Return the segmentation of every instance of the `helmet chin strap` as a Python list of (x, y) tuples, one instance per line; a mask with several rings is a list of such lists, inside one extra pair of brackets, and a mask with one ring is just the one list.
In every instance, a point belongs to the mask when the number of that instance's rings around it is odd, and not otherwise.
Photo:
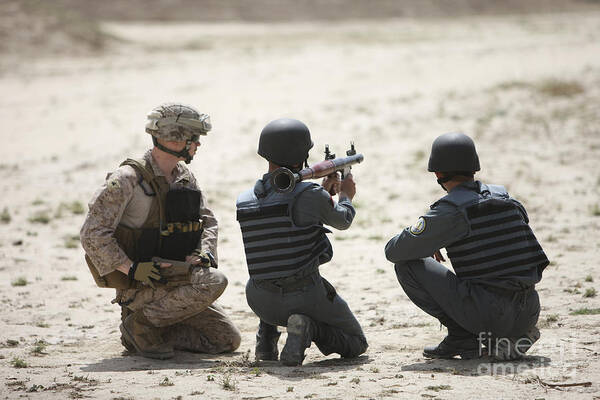
[(193, 158), (193, 156), (189, 154), (189, 150), (193, 141), (189, 140), (186, 140), (186, 145), (182, 150), (178, 151), (171, 150), (159, 143), (156, 137), (152, 136), (154, 146), (162, 151), (175, 156), (179, 158), (184, 158), (184, 162), (189, 165)]
[(445, 183), (451, 180), (456, 175), (448, 175), (437, 179), (437, 183), (447, 192), (448, 190), (444, 187), (443, 183)]
[[(287, 168), (294, 173), (297, 173), (304, 168), (307, 168), (309, 167), (309, 165), (307, 161), (308, 159), (308, 155), (305, 160), (297, 166), (296, 167), (290, 166), (285, 166), (283, 167)], [(304, 167), (303, 166), (304, 164)]]

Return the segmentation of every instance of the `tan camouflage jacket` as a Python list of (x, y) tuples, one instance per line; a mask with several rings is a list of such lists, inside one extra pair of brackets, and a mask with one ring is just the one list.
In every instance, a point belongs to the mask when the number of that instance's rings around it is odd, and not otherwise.
[[(135, 171), (131, 166), (121, 166), (115, 171), (107, 175), (105, 183), (94, 195), (89, 204), (89, 211), (80, 233), (81, 242), (85, 251), (102, 276), (114, 271), (118, 266), (133, 263), (118, 245), (113, 236), (116, 227), (120, 224), (133, 228), (138, 228), (142, 226), (146, 219), (150, 209), (152, 197), (145, 195)], [(209, 251), (217, 258), (217, 246), (218, 226), (217, 221), (212, 211), (205, 207), (204, 199), (201, 194), (200, 211), (200, 216), (204, 223), (203, 234), (197, 247)], [(194, 176), (183, 163), (178, 163), (173, 175), (172, 189), (184, 187), (199, 190)], [(149, 149), (144, 155), (144, 159), (150, 162), (157, 177), (164, 175), (153, 159)]]

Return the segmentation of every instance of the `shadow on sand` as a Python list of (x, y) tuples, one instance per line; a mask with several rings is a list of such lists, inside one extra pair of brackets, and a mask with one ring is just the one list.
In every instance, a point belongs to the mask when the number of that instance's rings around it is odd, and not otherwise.
[(490, 357), (485, 357), (471, 360), (449, 359), (434, 359), (403, 366), (402, 371), (450, 373), (456, 375), (480, 376), (483, 375), (509, 375), (518, 374), (530, 369), (550, 366), (551, 358), (539, 356), (525, 356), (521, 359), (516, 361), (502, 362), (495, 361)]
[(333, 373), (341, 371), (354, 370), (359, 366), (371, 363), (373, 360), (366, 355), (351, 359), (341, 358), (329, 359), (313, 362), (304, 363), (302, 366), (294, 367), (283, 366), (281, 363), (273, 361), (262, 362), (256, 363), (262, 373), (271, 375), (279, 379), (287, 381), (300, 381), (304, 379), (328, 379), (323, 373)]
[(81, 368), (82, 371), (91, 372), (115, 372), (134, 371), (182, 369), (196, 370), (197, 369), (208, 369), (217, 367), (222, 363), (232, 362), (242, 356), (242, 352), (237, 352), (225, 354), (204, 354), (179, 351), (175, 351), (175, 357), (167, 360), (158, 360), (146, 358), (135, 355), (130, 355), (125, 352), (120, 356), (100, 360), (95, 363), (87, 365)]

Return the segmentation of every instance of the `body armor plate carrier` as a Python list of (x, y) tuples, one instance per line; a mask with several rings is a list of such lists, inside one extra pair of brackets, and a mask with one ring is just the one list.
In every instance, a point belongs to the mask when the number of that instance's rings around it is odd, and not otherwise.
[(467, 236), (446, 247), (447, 252), (457, 276), (462, 279), (513, 276), (526, 273), (536, 267), (540, 275), (549, 262), (544, 252), (528, 224), (529, 220), (525, 211), (519, 203), (511, 199), (503, 186), (495, 185), (486, 185), (476, 181), (478, 190), (459, 187), (440, 200), (453, 204), (463, 213), (469, 224), (469, 232)]
[[(333, 255), (331, 245), (325, 234), (331, 232), (319, 223), (306, 226), (297, 226), (294, 222), (292, 216), (292, 209), (295, 201), (300, 194), (307, 189), (314, 188), (315, 184), (303, 182), (297, 185), (290, 193), (278, 193), (272, 190), (266, 193), (259, 192), (260, 198), (255, 190), (250, 190), (241, 194), (238, 199), (237, 206), (237, 219), (240, 224), (250, 278), (256, 279), (272, 279), (285, 277), (293, 275), (305, 268), (315, 267), (329, 261)], [(256, 183), (262, 187), (262, 181)]]
[[(156, 256), (167, 259), (184, 261), (187, 255), (197, 248), (202, 234), (202, 221), (200, 217), (200, 209), (201, 195), (199, 191), (187, 188), (171, 189), (163, 176), (155, 176), (151, 165), (147, 161), (127, 159), (120, 165), (128, 165), (134, 168), (139, 178), (139, 183), (147, 196), (151, 196), (153, 200), (146, 220), (140, 228), (132, 228), (119, 224), (115, 230), (114, 237), (121, 248), (133, 262), (151, 261), (152, 257)], [(86, 260), (96, 283), (100, 287), (107, 287), (121, 289), (133, 288), (136, 283), (129, 280), (127, 276), (119, 271), (114, 271), (104, 276), (100, 276), (87, 254)]]

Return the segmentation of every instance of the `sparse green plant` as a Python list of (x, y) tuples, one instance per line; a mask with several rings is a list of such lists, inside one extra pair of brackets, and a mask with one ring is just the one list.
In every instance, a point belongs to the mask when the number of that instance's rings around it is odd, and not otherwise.
[(40, 322), (37, 322), (35, 326), (41, 328), (48, 328), (51, 326), (47, 323), (42, 321), (38, 321)]
[(600, 216), (600, 205), (597, 203), (590, 207), (590, 212), (592, 216)]
[(438, 392), (442, 390), (450, 390), (453, 388), (449, 385), (438, 385), (434, 386), (427, 386), (426, 389), (429, 390), (436, 392)]
[(6, 345), (10, 347), (14, 347), (18, 345), (20, 341), (12, 339), (7, 339), (6, 341)]
[(85, 209), (83, 205), (80, 201), (74, 201), (70, 203), (69, 203), (68, 207), (70, 211), (74, 214), (79, 215), (84, 214), (85, 210)]
[(204, 391), (194, 391), (189, 394), (192, 396), (202, 395), (206, 392)]
[(556, 242), (557, 240), (557, 238), (553, 235), (552, 234), (548, 236), (545, 240), (548, 242)]
[(585, 282), (593, 282), (593, 278), (592, 275), (587, 275), (585, 278)]
[(45, 350), (48, 344), (43, 340), (37, 340), (34, 345), (34, 347), (31, 351), (32, 354), (39, 355), (46, 355)]
[(261, 371), (260, 368), (256, 367), (254, 367), (251, 371), (251, 373), (257, 377), (261, 375)]
[(559, 316), (558, 314), (551, 314), (546, 317), (546, 321), (550, 323), (559, 321), (558, 320)]
[(83, 376), (84, 375), (79, 376), (75, 375), (72, 379), (77, 382), (87, 383), (89, 385), (94, 385), (98, 384), (98, 381), (96, 379), (90, 378), (89, 379), (89, 375)]
[(424, 150), (417, 150), (414, 154), (414, 162), (417, 163), (418, 163), (424, 159), (426, 155)]
[(71, 275), (61, 276), (61, 281), (76, 281), (78, 280), (77, 276)]
[(211, 374), (207, 375), (207, 381), (213, 381), (215, 380), (213, 375), (209, 375)]
[(221, 381), (221, 385), (224, 390), (235, 391), (237, 386), (237, 383), (235, 379), (230, 373), (225, 373), (227, 374), (224, 374)]
[(37, 205), (41, 205), (45, 203), (44, 202), (42, 199), (36, 198), (31, 204), (35, 206)]
[(583, 297), (588, 298), (592, 298), (596, 296), (597, 294), (597, 292), (595, 288), (587, 288), (583, 295)]
[(509, 81), (501, 83), (495, 86), (495, 88), (502, 90), (521, 89), (527, 89), (531, 87), (531, 84), (522, 81), (518, 81), (514, 80), (513, 81)]
[(74, 234), (76, 235), (67, 235), (63, 237), (64, 241), (64, 247), (69, 249), (78, 248), (80, 243), (80, 238), (79, 234)]
[(28, 221), (32, 223), (48, 224), (51, 220), (51, 217), (49, 216), (47, 211), (38, 211), (28, 218)]
[(174, 384), (169, 378), (165, 376), (163, 380), (159, 383), (159, 386), (174, 386)]
[(36, 392), (40, 391), (44, 389), (44, 386), (42, 385), (33, 384), (32, 386), (27, 389), (27, 392), (31, 393), (32, 392)]
[(292, 392), (294, 391), (294, 387), (293, 386), (289, 386), (286, 391), (288, 392)]
[(17, 279), (11, 282), (12, 287), (25, 286), (29, 283), (28, 280), (24, 277), (18, 277)]
[(570, 315), (595, 315), (600, 314), (600, 308), (591, 309), (589, 308), (581, 308), (570, 312)]
[(5, 207), (0, 215), (0, 222), (4, 223), (2, 224), (7, 224), (11, 222), (11, 216), (7, 207)]
[(11, 361), (12, 366), (15, 368), (28, 368), (29, 366), (29, 364), (24, 360), (18, 357), (14, 357)]
[(571, 97), (584, 92), (585, 90), (583, 86), (579, 83), (575, 81), (552, 79), (548, 79), (541, 82), (537, 85), (537, 90), (542, 94), (553, 97)]
[(377, 274), (384, 274), (385, 272), (385, 270), (380, 268), (379, 267), (376, 271)]
[(378, 234), (374, 235), (369, 235), (367, 239), (375, 241), (382, 241), (384, 239), (382, 235)]
[(360, 378), (356, 377), (354, 377), (350, 382), (354, 384), (359, 384), (360, 382)]
[(370, 372), (375, 373), (379, 373), (379, 368), (375, 367), (371, 367)]

